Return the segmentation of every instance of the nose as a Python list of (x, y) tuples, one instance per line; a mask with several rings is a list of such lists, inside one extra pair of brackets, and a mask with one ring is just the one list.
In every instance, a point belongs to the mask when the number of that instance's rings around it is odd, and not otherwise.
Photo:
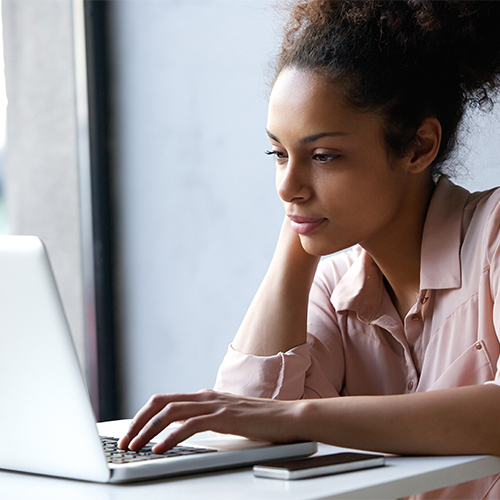
[(278, 195), (279, 195), (283, 202), (303, 202), (311, 198), (312, 190), (305, 171), (295, 162), (288, 160), (287, 165), (278, 169), (276, 175), (276, 183)]

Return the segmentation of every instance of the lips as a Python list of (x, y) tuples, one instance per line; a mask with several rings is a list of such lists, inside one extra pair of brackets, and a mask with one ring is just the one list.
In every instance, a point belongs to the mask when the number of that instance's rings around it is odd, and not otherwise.
[(328, 220), (325, 218), (305, 217), (294, 215), (288, 215), (291, 223), (292, 230), (299, 234), (305, 235), (313, 232), (325, 222)]

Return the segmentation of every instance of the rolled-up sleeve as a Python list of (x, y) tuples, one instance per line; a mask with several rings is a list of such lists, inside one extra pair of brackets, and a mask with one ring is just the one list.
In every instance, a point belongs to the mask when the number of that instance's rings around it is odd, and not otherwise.
[(308, 344), (302, 344), (284, 353), (281, 352), (272, 356), (258, 356), (242, 353), (236, 350), (230, 345), (218, 373), (215, 386), (215, 390), (250, 396), (286, 400), (299, 399), (303, 396), (306, 373), (311, 364)]

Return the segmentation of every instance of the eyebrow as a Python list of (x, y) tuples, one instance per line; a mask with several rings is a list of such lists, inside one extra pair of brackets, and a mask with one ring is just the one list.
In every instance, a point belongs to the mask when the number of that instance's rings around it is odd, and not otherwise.
[[(332, 137), (349, 135), (345, 132), (325, 132), (317, 134), (301, 138), (299, 142), (303, 144), (306, 144), (314, 142), (324, 137)], [(266, 129), (267, 135), (273, 140), (279, 143), (281, 143), (279, 139), (274, 135)]]

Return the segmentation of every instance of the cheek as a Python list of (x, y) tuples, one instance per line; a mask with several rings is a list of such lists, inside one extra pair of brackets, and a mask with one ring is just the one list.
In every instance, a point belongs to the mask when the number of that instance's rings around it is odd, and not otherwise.
[(383, 221), (393, 216), (404, 196), (405, 190), (399, 175), (393, 175), (391, 171), (388, 175), (371, 175), (369, 172), (362, 176), (347, 176), (337, 181), (323, 184), (321, 197), (337, 215), (341, 219), (347, 223), (351, 223), (363, 227), (368, 227), (378, 221)]
[(378, 183), (376, 178), (372, 182), (357, 193), (357, 202), (359, 206), (360, 222), (366, 227), (371, 224), (373, 228), (384, 226), (392, 220), (397, 218), (403, 208), (407, 191), (406, 183), (398, 176), (388, 176), (380, 178)]

